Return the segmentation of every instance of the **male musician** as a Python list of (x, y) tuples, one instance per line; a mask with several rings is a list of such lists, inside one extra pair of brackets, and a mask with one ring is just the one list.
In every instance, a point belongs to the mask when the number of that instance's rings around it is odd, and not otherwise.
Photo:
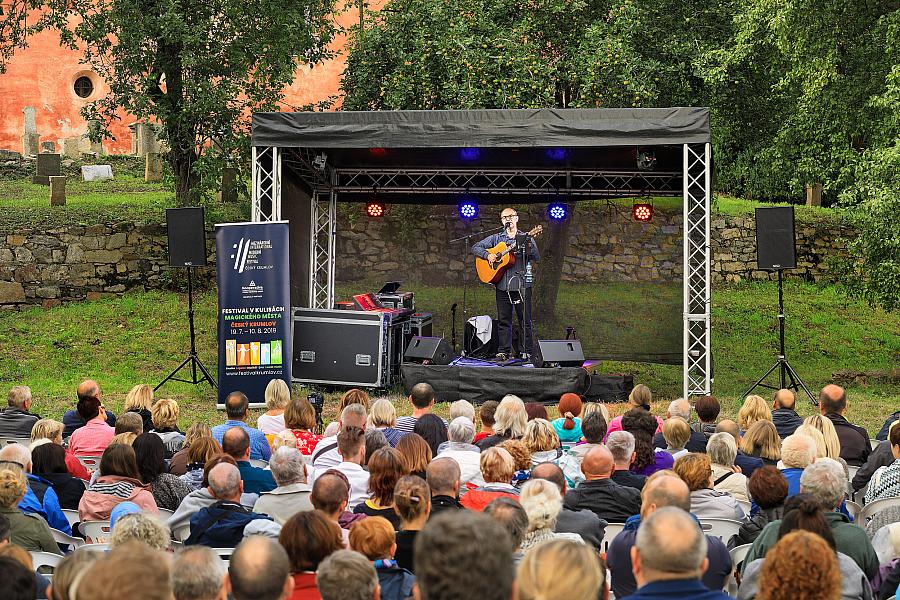
[(515, 263), (505, 270), (501, 279), (495, 284), (499, 326), (499, 351), (496, 358), (505, 361), (512, 355), (512, 312), (515, 311), (521, 334), (521, 358), (528, 360), (532, 352), (533, 342), (531, 263), (540, 259), (538, 248), (533, 237), (528, 237), (529, 243), (525, 244), (526, 234), (516, 229), (519, 218), (514, 208), (504, 208), (501, 212), (501, 220), (504, 230), (489, 236), (474, 245), (472, 251), (474, 255), (492, 262), (498, 258), (497, 254), (487, 251), (501, 242), (514, 247)]

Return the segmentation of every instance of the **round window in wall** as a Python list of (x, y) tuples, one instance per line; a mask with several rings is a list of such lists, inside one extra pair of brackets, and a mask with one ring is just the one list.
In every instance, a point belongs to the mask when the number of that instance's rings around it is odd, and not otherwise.
[(94, 85), (91, 79), (86, 76), (79, 76), (74, 83), (74, 90), (77, 96), (81, 98), (86, 98), (90, 97), (94, 90)]

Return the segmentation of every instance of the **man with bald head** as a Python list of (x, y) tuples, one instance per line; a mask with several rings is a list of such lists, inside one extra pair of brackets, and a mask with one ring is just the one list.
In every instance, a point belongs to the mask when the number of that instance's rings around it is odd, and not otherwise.
[(796, 396), (792, 390), (788, 389), (781, 389), (775, 392), (773, 399), (772, 421), (775, 426), (778, 433), (782, 440), (793, 434), (798, 427), (802, 424), (802, 419), (795, 410)]
[(867, 430), (860, 426), (850, 423), (844, 416), (848, 406), (845, 390), (841, 387), (830, 383), (822, 389), (819, 396), (819, 407), (821, 414), (831, 420), (834, 426), (841, 445), (840, 458), (844, 459), (849, 465), (859, 466), (865, 463), (871, 452), (871, 445)]
[(230, 455), (236, 461), (246, 493), (260, 494), (274, 490), (277, 486), (271, 471), (253, 466), (250, 462), (251, 449), (249, 436), (243, 428), (233, 427), (226, 430), (222, 437), (222, 448), (224, 453)]
[(432, 494), (432, 505), (429, 519), (445, 511), (456, 511), (464, 508), (459, 501), (460, 479), (461, 471), (458, 463), (453, 458), (442, 458), (438, 457), (431, 461), (426, 468), (426, 479)]
[(734, 421), (726, 419), (719, 422), (716, 426), (715, 433), (725, 432), (731, 434), (735, 441), (738, 448), (737, 454), (735, 460), (735, 464), (748, 479), (756, 469), (761, 468), (764, 464), (762, 459), (749, 455), (740, 450), (740, 445), (741, 441), (739, 425)]
[(232, 548), (241, 542), (245, 533), (245, 528), (255, 520), (273, 520), (266, 515), (255, 513), (244, 507), (240, 502), (244, 487), (240, 472), (236, 466), (228, 463), (221, 463), (214, 466), (209, 472), (208, 479), (209, 489), (216, 501), (210, 506), (202, 508), (190, 518), (190, 536), (184, 541), (185, 545), (199, 544), (215, 548)]
[[(675, 417), (679, 417), (683, 419), (689, 424), (691, 423), (692, 408), (689, 402), (683, 398), (678, 398), (670, 403), (667, 412), (667, 420)], [(689, 452), (693, 452), (706, 453), (707, 436), (699, 431), (694, 431), (692, 427), (690, 437), (684, 448)], [(667, 443), (661, 431), (654, 436), (653, 442), (655, 447), (663, 449), (667, 448)]]
[[(655, 475), (646, 485), (642, 493), (642, 501), (640, 515), (631, 518), (627, 521), (623, 530), (610, 544), (607, 553), (607, 564), (611, 573), (611, 590), (618, 599), (635, 592), (637, 586), (632, 567), (632, 549), (643, 523), (659, 510), (673, 507), (688, 513), (690, 509), (690, 492), (688, 486), (674, 474)], [(709, 565), (702, 577), (702, 584), (711, 589), (721, 589), (732, 570), (732, 562), (726, 546), (718, 537), (706, 536), (707, 558)], [(692, 519), (699, 532), (699, 523), (693, 517)]]
[[(63, 417), (64, 430), (63, 431), (63, 437), (67, 438), (76, 430), (84, 426), (87, 422), (79, 413), (76, 409), (71, 409), (66, 412)], [(100, 386), (96, 381), (90, 380), (85, 380), (77, 387), (77, 397), (79, 402), (88, 398), (95, 398), (102, 403)], [(111, 411), (105, 410), (106, 422), (110, 427), (115, 427), (116, 421), (115, 415)]]
[[(558, 516), (553, 532), (560, 533), (574, 533), (579, 535), (585, 542), (600, 550), (607, 522), (589, 509), (573, 510), (564, 506)], [(567, 490), (567, 481), (561, 468), (553, 462), (545, 462), (537, 465), (531, 470), (531, 479), (543, 479), (555, 484), (564, 500)]]
[(612, 453), (604, 446), (598, 446), (589, 451), (583, 459), (581, 468), (586, 480), (582, 482), (574, 489), (568, 491), (565, 496), (564, 506), (572, 510), (588, 509), (607, 522), (622, 523), (640, 511), (640, 492), (633, 488), (620, 485), (610, 479), (615, 467)]
[(630, 550), (633, 574), (639, 589), (628, 597), (637, 600), (673, 599), (694, 600), (727, 600), (731, 597), (721, 591), (722, 586), (708, 587), (701, 579), (710, 567), (707, 555), (709, 536), (704, 536), (696, 520), (682, 509), (675, 507), (663, 507), (648, 517), (639, 529), (634, 546)]
[(290, 570), (290, 562), (285, 550), (278, 543), (261, 536), (251, 536), (239, 544), (230, 558), (226, 580), (226, 588), (234, 600), (278, 600), (291, 598), (294, 588), (294, 582)]

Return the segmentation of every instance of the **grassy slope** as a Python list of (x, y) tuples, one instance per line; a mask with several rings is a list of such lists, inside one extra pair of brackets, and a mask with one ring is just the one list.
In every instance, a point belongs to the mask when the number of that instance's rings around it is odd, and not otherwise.
[[(24, 382), (33, 388), (41, 414), (58, 415), (72, 403), (73, 389), (83, 377), (97, 377), (113, 410), (118, 410), (125, 393), (134, 383), (156, 383), (185, 356), (188, 344), (184, 297), (168, 292), (141, 292), (102, 301), (73, 303), (49, 310), (35, 309), (0, 314), (0, 389)], [(900, 314), (887, 315), (840, 296), (834, 289), (790, 282), (787, 293), (789, 359), (804, 379), (814, 390), (831, 380), (833, 372), (844, 370), (866, 372), (890, 370), (900, 362)], [(714, 352), (716, 367), (714, 391), (723, 401), (727, 415), (736, 415), (738, 394), (773, 362), (777, 336), (774, 284), (766, 282), (716, 289), (714, 297)], [(874, 381), (847, 386), (851, 400), (850, 418), (876, 431), (888, 412), (900, 405), (900, 384)], [(664, 413), (666, 401), (680, 394), (681, 369), (677, 366), (604, 363), (600, 369), (613, 372), (630, 371), (658, 394), (657, 412)], [(208, 387), (174, 383), (166, 386), (159, 394), (178, 399), (182, 406), (181, 426), (196, 420), (214, 423), (221, 420)], [(207, 290), (196, 302), (199, 354), (215, 374), (215, 293)], [(394, 391), (401, 412), (410, 410)], [(813, 409), (802, 401), (799, 408), (806, 414)], [(333, 416), (334, 406), (331, 402), (326, 416)]]

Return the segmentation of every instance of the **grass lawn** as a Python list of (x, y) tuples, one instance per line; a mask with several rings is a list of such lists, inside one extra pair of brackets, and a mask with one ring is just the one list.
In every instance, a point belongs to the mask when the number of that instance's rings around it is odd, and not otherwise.
[[(30, 384), (36, 398), (35, 408), (41, 415), (58, 417), (73, 404), (74, 390), (81, 378), (94, 377), (101, 383), (108, 405), (117, 412), (128, 389), (136, 383), (156, 384), (186, 355), (188, 344), (185, 298), (169, 292), (133, 292), (119, 298), (73, 303), (47, 310), (37, 308), (0, 314), (0, 389), (19, 384)], [(874, 436), (888, 413), (900, 407), (900, 386), (896, 375), (880, 377), (876, 373), (896, 370), (900, 360), (900, 314), (886, 314), (844, 297), (834, 288), (790, 281), (786, 287), (787, 339), (788, 357), (806, 383), (816, 391), (842, 370), (869, 374), (846, 385), (850, 401), (849, 418), (867, 427)], [(715, 365), (714, 394), (723, 401), (723, 413), (735, 417), (740, 393), (773, 362), (777, 343), (776, 286), (768, 281), (715, 288), (713, 298), (713, 334)], [(599, 368), (606, 372), (630, 372), (656, 392), (655, 412), (664, 415), (667, 401), (681, 394), (681, 366), (604, 362)], [(222, 420), (209, 387), (175, 383), (166, 385), (157, 396), (177, 398), (181, 406), (180, 426), (185, 427), (195, 420), (215, 424)], [(200, 292), (195, 303), (199, 352), (207, 367), (215, 374), (215, 291)], [(449, 294), (447, 289), (417, 289), (420, 308)], [(410, 411), (397, 389), (389, 392), (402, 414)], [(325, 418), (333, 418), (338, 392), (331, 392)], [(811, 414), (814, 408), (803, 400), (797, 405), (802, 413)], [(620, 412), (621, 406), (611, 406), (613, 414)], [(448, 408), (442, 405), (437, 411), (445, 415)]]

